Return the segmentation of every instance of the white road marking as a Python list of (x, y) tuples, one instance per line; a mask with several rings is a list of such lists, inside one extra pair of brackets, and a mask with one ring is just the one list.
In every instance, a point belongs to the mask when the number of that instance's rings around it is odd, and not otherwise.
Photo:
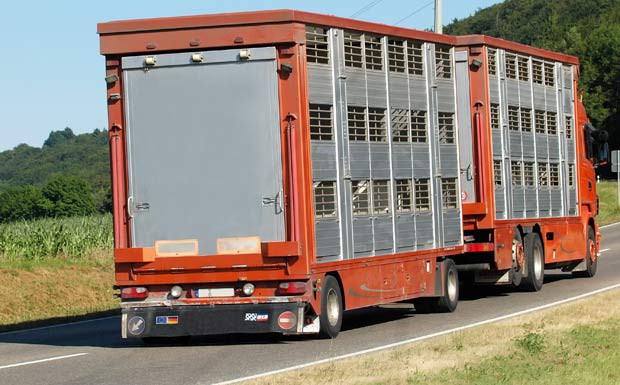
[(89, 354), (90, 353), (78, 353), (74, 354), (54, 357), (43, 359), (31, 361), (19, 363), (2, 366), (0, 366), (0, 370), (10, 368), (40, 363), (70, 358), (82, 356)]
[(110, 317), (97, 318), (80, 321), (52, 325), (26, 329), (13, 331), (5, 332), (0, 333), (0, 337), (8, 335), (42, 330), (56, 328), (66, 326), (70, 326), (99, 321), (102, 321), (116, 318), (120, 318), (120, 316), (108, 316)]
[(603, 253), (610, 250), (609, 248), (607, 248), (600, 250), (599, 253)]
[(617, 223), (614, 223), (602, 226), (599, 226), (599, 229), (601, 229), (614, 226), (620, 224), (620, 222), (615, 222)]
[(572, 297), (547, 304), (497, 317), (450, 329), (410, 339), (355, 352), (330, 358), (314, 361), (307, 363), (267, 372), (217, 383), (212, 385), (227, 385), (274, 375), (318, 365), (367, 354), (421, 341), (440, 336), (492, 323), (527, 314), (542, 310), (574, 301), (615, 289), (620, 287), (620, 283)]

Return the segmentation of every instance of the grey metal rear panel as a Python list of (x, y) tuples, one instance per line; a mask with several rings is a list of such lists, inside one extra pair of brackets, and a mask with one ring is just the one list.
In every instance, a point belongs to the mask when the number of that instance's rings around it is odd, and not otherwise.
[(143, 69), (144, 56), (123, 58), (126, 97), (127, 135), (129, 154), (130, 209), (132, 213), (132, 247), (152, 247), (156, 240), (198, 239), (200, 254), (216, 253), (216, 238), (228, 237), (260, 236), (263, 241), (281, 241), (285, 239), (284, 216), (281, 206), (267, 200), (282, 200), (282, 175), (280, 154), (279, 111), (275, 47), (252, 48), (252, 59), (245, 61), (238, 60), (239, 50), (205, 52), (203, 63), (191, 63), (191, 53), (157, 55), (157, 66)]

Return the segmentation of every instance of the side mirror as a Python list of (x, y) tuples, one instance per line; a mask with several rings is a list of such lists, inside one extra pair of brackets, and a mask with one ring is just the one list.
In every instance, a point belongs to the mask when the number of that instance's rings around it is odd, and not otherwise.
[(606, 164), (609, 160), (609, 148), (608, 144), (609, 136), (608, 132), (604, 130), (598, 130), (589, 123), (584, 124), (585, 133), (586, 151), (588, 159), (591, 159), (595, 167)]
[(597, 161), (598, 164), (601, 165), (608, 163), (610, 155), (609, 154), (609, 146), (607, 142), (606, 142), (598, 144), (598, 146)]

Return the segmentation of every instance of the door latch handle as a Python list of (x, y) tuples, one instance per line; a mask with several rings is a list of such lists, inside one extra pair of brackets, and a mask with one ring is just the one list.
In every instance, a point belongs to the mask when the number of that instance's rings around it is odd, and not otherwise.
[(281, 189), (274, 197), (263, 197), (262, 200), (262, 206), (265, 206), (274, 205), (275, 210), (275, 214), (279, 214), (282, 213), (282, 197), (283, 193)]

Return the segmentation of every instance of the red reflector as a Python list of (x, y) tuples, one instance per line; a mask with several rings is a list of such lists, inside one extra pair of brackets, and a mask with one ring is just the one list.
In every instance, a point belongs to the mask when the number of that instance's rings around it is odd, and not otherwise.
[(121, 298), (124, 299), (143, 299), (148, 297), (148, 290), (144, 287), (127, 287), (121, 289)]
[(303, 294), (307, 291), (307, 286), (305, 282), (284, 282), (280, 283), (277, 291), (277, 295), (296, 295)]
[(466, 243), (465, 246), (465, 252), (490, 252), (494, 251), (495, 246), (493, 242), (481, 242), (477, 243)]
[(279, 327), (285, 330), (287, 330), (291, 329), (295, 326), (297, 322), (297, 318), (295, 314), (294, 313), (289, 311), (284, 311), (286, 312), (281, 313), (279, 317), (278, 318), (278, 323)]

